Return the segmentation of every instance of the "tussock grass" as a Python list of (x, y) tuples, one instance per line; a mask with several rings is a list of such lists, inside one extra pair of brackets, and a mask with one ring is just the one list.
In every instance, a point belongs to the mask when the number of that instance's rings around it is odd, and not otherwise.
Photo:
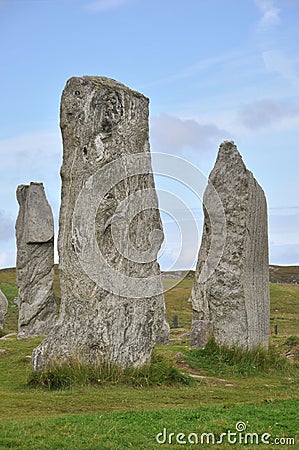
[(283, 356), (272, 346), (267, 349), (259, 347), (247, 350), (236, 347), (231, 347), (216, 344), (214, 340), (210, 339), (204, 349), (191, 349), (186, 355), (186, 362), (192, 367), (205, 369), (210, 375), (233, 376), (253, 376), (274, 372), (283, 372), (292, 371), (294, 367), (287, 358)]
[(28, 381), (28, 385), (32, 387), (44, 387), (48, 389), (63, 389), (78, 386), (96, 385), (101, 386), (107, 384), (125, 384), (131, 386), (141, 387), (154, 386), (189, 385), (191, 381), (189, 377), (181, 373), (171, 360), (162, 355), (157, 354), (153, 354), (150, 362), (140, 368), (127, 368), (123, 369), (115, 365), (109, 363), (101, 364), (85, 364), (74, 358), (68, 362), (60, 363), (55, 363), (50, 367), (44, 371), (37, 371), (30, 374)]

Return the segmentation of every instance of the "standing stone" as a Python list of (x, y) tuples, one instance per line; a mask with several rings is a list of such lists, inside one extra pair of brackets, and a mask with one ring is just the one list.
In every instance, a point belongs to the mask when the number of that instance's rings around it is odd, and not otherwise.
[(57, 309), (53, 286), (54, 280), (54, 225), (52, 211), (45, 194), (43, 183), (30, 183), (30, 185), (20, 185), (17, 189), (17, 198), (19, 205), (19, 212), (16, 224), (17, 258), (17, 264), (16, 271), (19, 290), (18, 303), (19, 308), (18, 331), (18, 338), (39, 335), (47, 335), (52, 328), (57, 318)]
[[(269, 291), (267, 208), (264, 192), (251, 173), (245, 166), (241, 156), (233, 142), (223, 142), (220, 147), (217, 159), (209, 178), (209, 183), (204, 195), (204, 222), (202, 239), (191, 298), (193, 309), (193, 318), (191, 332), (191, 346), (203, 347), (209, 338), (213, 338), (219, 344), (224, 344), (230, 346), (236, 345), (242, 348), (251, 348), (259, 345), (268, 347), (270, 306)], [(209, 216), (208, 211), (213, 211), (212, 196), (213, 189), (215, 189), (223, 206), (224, 214), (224, 223), (223, 234), (226, 230), (226, 240), (218, 261), (215, 265), (210, 277), (204, 277), (205, 266), (211, 247), (213, 224), (212, 215)], [(220, 240), (216, 240), (213, 245), (217, 249), (217, 244)]]
[(109, 361), (121, 367), (135, 367), (143, 365), (150, 357), (155, 343), (168, 342), (169, 327), (166, 320), (164, 299), (159, 266), (156, 259), (163, 237), (162, 229), (151, 166), (148, 136), (148, 99), (142, 95), (113, 80), (102, 77), (71, 78), (67, 83), (62, 95), (61, 106), (61, 127), (63, 140), (62, 191), (58, 247), (60, 259), (61, 307), (58, 323), (52, 332), (33, 352), (33, 370), (42, 369), (54, 362), (75, 359), (85, 363), (101, 363)]
[(0, 288), (0, 332), (2, 332), (4, 328), (5, 317), (6, 317), (8, 306), (8, 302), (6, 297)]

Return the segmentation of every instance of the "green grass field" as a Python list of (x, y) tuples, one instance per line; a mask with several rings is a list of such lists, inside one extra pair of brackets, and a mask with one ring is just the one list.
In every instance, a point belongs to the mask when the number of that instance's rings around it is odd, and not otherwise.
[[(30, 356), (33, 348), (40, 342), (41, 338), (28, 339), (17, 341), (15, 334), (0, 342), (0, 449), (41, 450), (52, 449), (121, 449), (196, 448), (245, 448), (249, 449), (256, 448), (257, 438), (262, 448), (299, 448), (299, 425), (298, 421), (299, 399), (299, 323), (299, 285), (271, 285), (271, 330), (278, 324), (278, 335), (270, 335), (271, 349), (270, 356), (233, 354), (221, 353), (211, 347), (207, 352), (190, 349), (187, 335), (191, 323), (192, 311), (188, 300), (192, 284), (192, 279), (185, 279), (165, 295), (169, 323), (177, 315), (179, 327), (172, 329), (170, 346), (158, 346), (155, 352), (170, 361), (193, 381), (189, 386), (178, 384), (171, 386), (166, 385), (137, 387), (130, 385), (99, 382), (97, 386), (75, 384), (67, 389), (56, 390), (29, 387), (27, 383), (31, 371)], [(17, 307), (12, 303), (17, 294), (13, 269), (0, 271), (0, 287), (8, 298), (10, 306), (4, 333), (15, 333), (17, 329)], [(244, 442), (228, 443), (229, 431)], [(271, 435), (268, 439), (267, 444), (260, 442), (264, 433)], [(236, 427), (241, 421), (246, 430), (238, 432)], [(244, 441), (246, 432), (249, 444), (245, 445)], [(56, 292), (59, 296), (59, 289), (56, 278)]]

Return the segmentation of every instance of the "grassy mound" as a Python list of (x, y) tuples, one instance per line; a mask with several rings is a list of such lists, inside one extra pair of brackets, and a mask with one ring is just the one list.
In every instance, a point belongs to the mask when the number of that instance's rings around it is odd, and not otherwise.
[(28, 381), (28, 385), (32, 387), (44, 387), (48, 389), (61, 389), (79, 386), (97, 385), (101, 386), (105, 384), (126, 384), (130, 386), (144, 387), (145, 386), (162, 386), (160, 385), (172, 386), (177, 384), (186, 385), (190, 385), (190, 378), (182, 373), (171, 361), (162, 355), (154, 354), (149, 363), (140, 368), (135, 369), (131, 368), (122, 369), (114, 365), (108, 363), (104, 364), (84, 364), (74, 358), (70, 361), (63, 363), (56, 363), (51, 367), (44, 371), (37, 371), (30, 374)]
[[(186, 353), (186, 361), (191, 367), (205, 369), (209, 375), (222, 376), (255, 376), (259, 374), (275, 372), (292, 372), (295, 368), (299, 368), (298, 363), (292, 364), (286, 357), (281, 355), (277, 349), (270, 345), (269, 350), (259, 347), (247, 350), (236, 347), (228, 347), (224, 345), (217, 345), (213, 340), (209, 340), (204, 349), (192, 349)], [(288, 345), (287, 340), (285, 345)]]

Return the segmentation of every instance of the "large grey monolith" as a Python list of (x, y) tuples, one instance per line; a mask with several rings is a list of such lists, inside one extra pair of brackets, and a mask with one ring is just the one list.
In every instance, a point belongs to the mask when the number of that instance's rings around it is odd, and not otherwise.
[[(239, 152), (233, 142), (223, 142), (220, 147), (217, 159), (209, 178), (209, 184), (204, 195), (204, 221), (202, 241), (199, 253), (194, 285), (191, 295), (193, 310), (193, 317), (191, 333), (191, 345), (203, 347), (209, 338), (213, 338), (217, 343), (244, 348), (251, 348), (258, 345), (267, 346), (269, 333), (269, 309), (270, 305), (269, 292), (267, 206), (264, 193), (252, 174), (246, 167)], [(210, 267), (207, 275), (206, 264), (209, 254), (218, 252), (218, 260), (214, 257), (214, 267)], [(218, 195), (219, 205), (215, 206), (215, 191)], [(222, 225), (219, 221), (221, 208), (223, 208)]]
[(30, 185), (20, 185), (17, 189), (17, 198), (19, 205), (19, 212), (16, 224), (17, 258), (16, 271), (19, 291), (18, 300), (19, 311), (18, 328), (18, 338), (24, 338), (29, 336), (44, 335), (48, 334), (52, 328), (57, 318), (57, 307), (54, 292), (54, 226), (52, 210), (46, 198), (43, 183), (30, 183)]
[(6, 317), (8, 306), (8, 302), (6, 297), (0, 288), (0, 332), (2, 332), (4, 328), (5, 317)]
[(61, 309), (59, 320), (53, 331), (33, 352), (33, 369), (43, 369), (52, 363), (75, 359), (87, 363), (110, 363), (123, 367), (140, 367), (150, 358), (153, 347), (158, 342), (167, 342), (169, 329), (166, 319), (164, 299), (159, 266), (156, 259), (163, 237), (162, 229), (151, 166), (148, 132), (148, 99), (142, 95), (113, 80), (101, 77), (70, 78), (64, 89), (61, 102), (61, 127), (63, 140), (62, 191), (58, 247), (60, 259)]

